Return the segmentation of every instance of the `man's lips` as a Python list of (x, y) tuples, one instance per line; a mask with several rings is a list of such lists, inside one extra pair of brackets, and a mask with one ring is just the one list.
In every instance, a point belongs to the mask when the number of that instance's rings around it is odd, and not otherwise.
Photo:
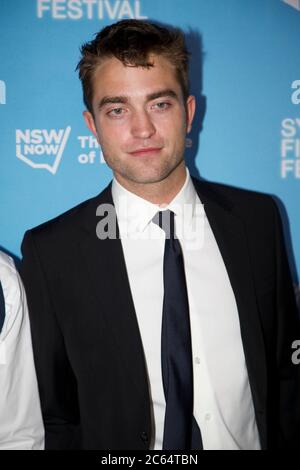
[(133, 151), (129, 152), (128, 153), (133, 156), (145, 156), (153, 154), (154, 155), (160, 152), (162, 148), (163, 147), (149, 147), (145, 148), (140, 148)]

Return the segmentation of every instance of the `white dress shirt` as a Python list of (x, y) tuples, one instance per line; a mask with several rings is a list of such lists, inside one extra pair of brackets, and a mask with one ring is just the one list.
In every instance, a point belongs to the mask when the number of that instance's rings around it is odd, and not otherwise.
[[(239, 317), (236, 302), (224, 263), (203, 207), (187, 170), (186, 180), (182, 188), (169, 205), (163, 208), (172, 210), (175, 214), (175, 232), (181, 244), (184, 260), (189, 302), (192, 343), (194, 387), (194, 415), (200, 427), (204, 449), (261, 449), (240, 332)], [(112, 186), (112, 193), (117, 215), (122, 245), (146, 361), (152, 405), (153, 423), (153, 441), (150, 448), (162, 449), (165, 407), (161, 367), (161, 336), (163, 293), (163, 258), (165, 239), (165, 232), (151, 220), (157, 212), (162, 208), (143, 199), (125, 189), (114, 178)]]
[(28, 313), (25, 291), (12, 259), (0, 252), (0, 278), (5, 300), (5, 317), (0, 336), (0, 450), (44, 450), (44, 432), (36, 377), (33, 359), (32, 346)]

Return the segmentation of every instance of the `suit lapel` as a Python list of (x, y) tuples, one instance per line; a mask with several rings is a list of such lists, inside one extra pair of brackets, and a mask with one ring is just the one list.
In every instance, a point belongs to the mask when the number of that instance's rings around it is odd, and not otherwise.
[(88, 210), (84, 222), (85, 232), (80, 244), (80, 248), (91, 288), (92, 295), (96, 296), (97, 304), (99, 304), (99, 313), (106, 323), (108, 334), (111, 334), (111, 339), (114, 343), (116, 352), (124, 364), (127, 375), (131, 376), (132, 382), (143, 392), (148, 391), (147, 377), (142, 343), (129, 283), (124, 256), (120, 239), (108, 239), (100, 240), (96, 235), (96, 226), (100, 219), (96, 215), (97, 207), (102, 204), (109, 204), (114, 211), (111, 193), (111, 184), (93, 201)]
[(194, 185), (198, 193), (216, 240), (226, 267), (233, 291), (236, 299), (240, 321), (241, 334), (250, 383), (255, 409), (260, 414), (265, 410), (267, 385), (266, 380), (266, 362), (264, 345), (251, 268), (244, 224), (240, 218), (232, 212), (232, 204), (225, 201), (206, 184), (193, 179)]

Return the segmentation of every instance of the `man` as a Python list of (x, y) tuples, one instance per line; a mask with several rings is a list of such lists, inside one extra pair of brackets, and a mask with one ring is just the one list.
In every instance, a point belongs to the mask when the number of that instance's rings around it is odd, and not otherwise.
[(0, 450), (42, 450), (44, 446), (44, 431), (33, 358), (28, 313), (25, 293), (23, 286), (12, 259), (0, 251), (0, 314), (4, 317), (4, 321), (0, 336)]
[(121, 449), (261, 449), (293, 446), (295, 441), (297, 368), (291, 363), (292, 343), (299, 335), (295, 302), (276, 205), (269, 196), (200, 181), (190, 177), (184, 162), (185, 137), (192, 127), (196, 99), (188, 94), (188, 57), (182, 32), (135, 20), (125, 20), (103, 29), (93, 41), (83, 46), (79, 69), (86, 107), (84, 117), (88, 127), (100, 143), (104, 156), (114, 175), (113, 182), (98, 196), (83, 203), (60, 217), (26, 233), (23, 243), (22, 275), (26, 286), (32, 323), (34, 349), (46, 432), (46, 448)]

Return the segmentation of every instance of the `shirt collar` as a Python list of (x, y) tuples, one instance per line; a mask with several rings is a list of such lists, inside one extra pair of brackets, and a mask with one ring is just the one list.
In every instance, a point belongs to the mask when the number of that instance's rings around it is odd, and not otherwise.
[(155, 214), (160, 210), (172, 210), (175, 214), (177, 219), (189, 225), (192, 221), (194, 215), (196, 199), (196, 192), (190, 176), (188, 168), (186, 168), (186, 177), (184, 185), (173, 199), (167, 206), (161, 207), (146, 200), (129, 191), (125, 188), (114, 178), (112, 184), (112, 196), (118, 218), (118, 222), (121, 234), (125, 228), (127, 232), (143, 232), (151, 221)]

